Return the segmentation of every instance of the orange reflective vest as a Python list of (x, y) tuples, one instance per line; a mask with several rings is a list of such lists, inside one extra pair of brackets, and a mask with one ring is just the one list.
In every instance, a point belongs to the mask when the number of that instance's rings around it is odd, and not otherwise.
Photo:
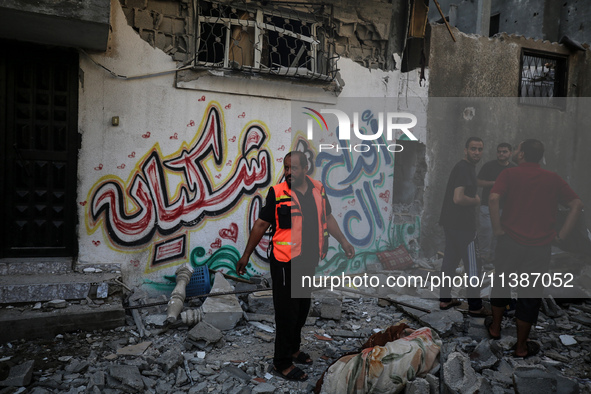
[[(303, 217), (297, 195), (288, 187), (287, 182), (273, 186), (276, 200), (275, 219), (275, 231), (273, 237), (273, 254), (278, 261), (287, 262), (301, 254), (302, 234), (302, 227)], [(319, 241), (320, 259), (323, 259), (326, 255), (328, 247), (328, 230), (326, 218), (326, 197), (323, 185), (319, 182), (307, 177), (314, 186), (312, 190), (313, 195), (317, 209), (317, 214)]]

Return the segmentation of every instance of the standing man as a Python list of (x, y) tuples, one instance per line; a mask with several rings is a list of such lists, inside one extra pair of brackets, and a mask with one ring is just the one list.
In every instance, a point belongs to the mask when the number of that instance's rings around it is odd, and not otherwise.
[(484, 164), (477, 175), (477, 185), (483, 188), (482, 193), (480, 209), (478, 239), (480, 255), (486, 263), (494, 260), (494, 253), (496, 242), (492, 232), (488, 202), (490, 192), (499, 174), (506, 168), (516, 167), (510, 162), (512, 150), (510, 143), (502, 142), (497, 147), (497, 160), (490, 161)]
[[(480, 275), (480, 268), (476, 250), (476, 208), (481, 201), (477, 193), (477, 182), (475, 170), (475, 165), (480, 161), (483, 150), (483, 140), (477, 137), (471, 137), (465, 142), (464, 159), (456, 164), (449, 177), (444, 197), (439, 223), (443, 227), (445, 235), (445, 250), (441, 271), (447, 277), (453, 277), (458, 264), (462, 259), (469, 278)], [(469, 314), (474, 317), (486, 316), (486, 311), (482, 305), (479, 287), (468, 286), (467, 290), (469, 309)], [(459, 301), (451, 299), (451, 287), (442, 285), (440, 292), (440, 309), (447, 310), (454, 306), (461, 305)]]
[(304, 153), (297, 151), (291, 151), (284, 157), (284, 182), (270, 188), (263, 208), (251, 231), (244, 253), (237, 264), (237, 273), (242, 276), (246, 271), (246, 266), (253, 251), (269, 227), (273, 224), (272, 254), (270, 260), (270, 268), (273, 285), (273, 301), (275, 312), (276, 333), (273, 364), (276, 374), (286, 379), (302, 381), (307, 379), (307, 374), (292, 363), (313, 364), (310, 356), (300, 350), (301, 332), (307, 318), (311, 303), (308, 291), (308, 298), (292, 298), (292, 286), (302, 285), (301, 276), (306, 275), (313, 276), (318, 261), (326, 256), (329, 232), (340, 243), (348, 258), (354, 257), (355, 253), (353, 246), (348, 242), (331, 213), (331, 207), (322, 184), (307, 176), (308, 162)]
[[(525, 357), (536, 354), (539, 350), (539, 344), (528, 341), (531, 327), (537, 320), (543, 289), (541, 279), (534, 286), (534, 273), (542, 274), (548, 271), (551, 255), (551, 243), (555, 241), (559, 243), (568, 236), (583, 208), (583, 204), (577, 195), (559, 175), (541, 168), (539, 163), (544, 154), (544, 146), (539, 140), (529, 139), (520, 143), (513, 156), (513, 161), (519, 166), (503, 171), (498, 177), (490, 193), (489, 204), (493, 231), (497, 238), (496, 275), (491, 297), (493, 317), (492, 322), (488, 328), (489, 334), (493, 339), (499, 339), (503, 312), (509, 301), (511, 287), (518, 285), (519, 297), (516, 304), (517, 341), (514, 356)], [(554, 229), (559, 203), (571, 209), (562, 227), (558, 233)], [(517, 273), (527, 275), (528, 282), (524, 282), (520, 274), (518, 282), (510, 285), (510, 273)], [(505, 203), (501, 218), (499, 211), (499, 202), (503, 198)], [(500, 280), (500, 274), (504, 274), (504, 287)]]

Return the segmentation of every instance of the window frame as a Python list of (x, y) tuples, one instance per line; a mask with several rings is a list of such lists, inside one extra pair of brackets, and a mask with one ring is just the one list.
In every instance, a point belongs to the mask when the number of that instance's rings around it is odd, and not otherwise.
[[(280, 12), (255, 5), (251, 7), (245, 4), (227, 3), (217, 0), (199, 0), (195, 3), (201, 2), (223, 6), (230, 6), (238, 10), (248, 12), (256, 12), (254, 20), (246, 20), (234, 18), (201, 15), (199, 4), (195, 9), (195, 46), (194, 67), (225, 70), (236, 70), (289, 77), (297, 77), (305, 79), (318, 79), (324, 81), (330, 81), (334, 80), (338, 71), (336, 64), (338, 56), (335, 52), (324, 59), (318, 57), (323, 47), (329, 47), (326, 42), (329, 38), (328, 36), (318, 37), (318, 29), (324, 24), (311, 18), (306, 18), (303, 12), (296, 11), (298, 16), (297, 20), (308, 25), (310, 29), (310, 35), (303, 35), (264, 21), (264, 17), (286, 17)], [(269, 67), (261, 63), (262, 49), (266, 31), (276, 32), (290, 37), (303, 43), (303, 49), (308, 43), (310, 47), (310, 60), (306, 66), (307, 73), (303, 75), (296, 72), (303, 67), (278, 65), (278, 67)], [(217, 25), (222, 27), (225, 33), (224, 46), (224, 53), (222, 62), (198, 61), (202, 40), (201, 23), (207, 23), (213, 26)], [(242, 65), (238, 68), (232, 67), (230, 53), (231, 49), (232, 31), (233, 27), (245, 27), (254, 29), (254, 41), (252, 45), (253, 59), (252, 65)], [(283, 2), (277, 5), (299, 5), (312, 6), (319, 5), (331, 7), (331, 11), (328, 17), (332, 18), (332, 5), (321, 3)], [(320, 64), (323, 60), (326, 64), (325, 69), (319, 71)], [(299, 53), (294, 62), (301, 56), (302, 48)]]
[[(519, 105), (526, 105), (548, 107), (553, 108), (564, 109), (568, 90), (568, 56), (544, 51), (526, 48), (521, 48), (520, 63), (520, 71), (518, 89)], [(534, 78), (526, 79), (524, 76), (524, 67), (526, 67), (526, 57), (539, 58), (537, 59), (553, 61), (555, 66), (554, 69), (554, 74), (552, 82), (552, 96), (523, 95), (524, 90), (529, 91), (524, 85), (531, 82)], [(548, 68), (548, 72), (553, 69)], [(541, 67), (544, 70), (545, 65)]]

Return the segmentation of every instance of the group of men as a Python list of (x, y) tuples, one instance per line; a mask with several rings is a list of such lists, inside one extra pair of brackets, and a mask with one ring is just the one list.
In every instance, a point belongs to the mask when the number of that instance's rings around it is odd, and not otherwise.
[[(497, 146), (497, 160), (485, 163), (476, 177), (476, 164), (480, 161), (485, 146), (481, 138), (471, 137), (466, 141), (463, 160), (456, 164), (449, 176), (439, 223), (443, 227), (445, 235), (445, 248), (441, 275), (454, 276), (461, 259), (469, 277), (481, 277), (481, 261), (494, 262), (495, 273), (491, 294), (492, 319), (486, 321), (489, 336), (494, 339), (500, 339), (502, 316), (511, 299), (511, 289), (518, 290), (518, 297), (515, 307), (517, 338), (514, 355), (518, 357), (527, 357), (539, 352), (539, 344), (528, 340), (531, 327), (537, 320), (544, 284), (542, 280), (534, 281), (549, 270), (552, 243), (560, 244), (572, 230), (582, 210), (583, 204), (577, 195), (563, 179), (555, 173), (542, 169), (539, 163), (544, 155), (544, 145), (539, 140), (529, 139), (521, 141), (513, 153), (510, 144), (502, 143)], [(471, 285), (467, 289), (469, 315), (476, 317), (486, 317), (490, 313), (483, 307), (480, 295), (480, 287)], [(442, 287), (440, 293), (440, 309), (445, 310), (461, 304), (458, 300), (451, 299), (451, 287)], [(555, 227), (559, 204), (568, 207), (570, 211), (562, 227), (556, 232)], [(480, 234), (476, 230), (476, 206), (480, 206)], [(483, 259), (479, 258), (478, 243), (482, 245)], [(481, 199), (476, 192), (479, 186), (483, 188)], [(482, 284), (478, 280), (469, 283)], [(516, 165), (510, 163), (509, 156)]]
[[(476, 177), (476, 165), (482, 157), (484, 146), (482, 139), (473, 136), (466, 141), (463, 160), (457, 163), (449, 176), (439, 223), (443, 226), (445, 237), (445, 250), (441, 273), (452, 277), (461, 259), (469, 277), (481, 275), (481, 260), (478, 255), (478, 241), (482, 244), (486, 262), (494, 261), (497, 275), (514, 272), (547, 272), (550, 261), (550, 245), (567, 237), (582, 209), (582, 202), (567, 183), (555, 173), (542, 169), (539, 163), (544, 153), (544, 146), (540, 141), (532, 139), (522, 141), (513, 153), (510, 144), (502, 143), (497, 146), (497, 160), (486, 163)], [(331, 207), (322, 184), (308, 177), (308, 160), (304, 153), (294, 150), (285, 156), (283, 163), (284, 182), (270, 188), (265, 203), (252, 229), (244, 252), (235, 269), (239, 275), (244, 275), (250, 257), (263, 236), (272, 228), (272, 249), (270, 261), (276, 329), (273, 364), (273, 372), (286, 379), (302, 381), (307, 379), (307, 374), (293, 363), (312, 364), (311, 356), (301, 350), (301, 331), (305, 323), (311, 304), (309, 291), (302, 297), (294, 297), (291, 291), (302, 284), (297, 280), (304, 275), (313, 276), (318, 262), (326, 256), (329, 234), (336, 238), (348, 259), (355, 257), (355, 251), (341, 231), (331, 212)], [(521, 357), (531, 355), (539, 350), (528, 339), (531, 326), (537, 319), (541, 298), (540, 285), (533, 290), (522, 294), (516, 305), (517, 333), (518, 338), (514, 355)], [(504, 311), (510, 300), (511, 287), (493, 286), (491, 298), (492, 318), (487, 326), (490, 337), (500, 339), (501, 323)], [(490, 315), (480, 296), (480, 288), (469, 286), (467, 291), (470, 316), (480, 317)], [(440, 309), (445, 310), (461, 304), (451, 297), (451, 288), (443, 286), (440, 290)], [(558, 233), (554, 228), (559, 203), (571, 208), (566, 220)], [(480, 237), (476, 230), (476, 206), (480, 206)], [(478, 187), (483, 187), (482, 198), (478, 196)], [(510, 156), (516, 165), (509, 163)]]

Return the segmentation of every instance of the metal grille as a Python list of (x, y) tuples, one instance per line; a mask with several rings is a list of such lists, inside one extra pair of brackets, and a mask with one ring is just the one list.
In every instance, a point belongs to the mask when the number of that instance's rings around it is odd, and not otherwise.
[(0, 254), (11, 256), (70, 256), (74, 254), (76, 208), (75, 204), (76, 186), (78, 63), (76, 51), (47, 50), (43, 47), (11, 44), (6, 61), (5, 71), (6, 85), (6, 132), (4, 136), (6, 143), (0, 150), (3, 154), (6, 176), (2, 186), (4, 193), (0, 200), (5, 208), (3, 224)]
[(332, 20), (332, 5), (276, 1), (271, 4), (267, 2), (241, 0), (228, 2), (198, 0), (197, 5), (197, 29), (195, 66), (246, 71), (277, 75), (331, 81), (336, 76), (338, 55), (334, 52), (334, 28)]
[(523, 51), (521, 61), (522, 66), (519, 95), (521, 103), (534, 105), (551, 106), (560, 106), (563, 101), (558, 98), (566, 96), (566, 58), (559, 57), (543, 54)]

